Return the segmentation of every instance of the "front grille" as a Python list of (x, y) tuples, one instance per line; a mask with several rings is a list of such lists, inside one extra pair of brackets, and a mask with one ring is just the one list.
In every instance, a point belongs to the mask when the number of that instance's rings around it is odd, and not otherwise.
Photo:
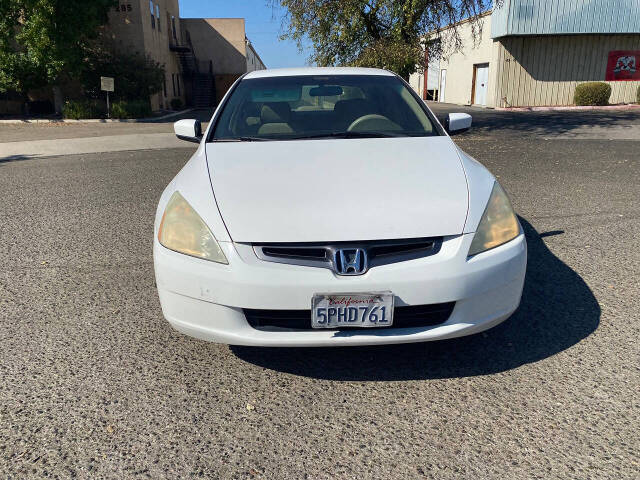
[(428, 252), (432, 255), (436, 245), (437, 240), (431, 239), (408, 243), (398, 243), (375, 245), (375, 244), (369, 248), (369, 254), (372, 259), (401, 254), (409, 254), (419, 252)]
[(285, 246), (271, 247), (266, 246), (262, 247), (262, 251), (265, 256), (281, 258), (290, 258), (311, 259), (323, 261), (327, 261), (327, 252), (324, 248)]
[(305, 243), (275, 244), (253, 244), (254, 250), (260, 260), (272, 262), (332, 269), (337, 272), (342, 272), (338, 251), (342, 250), (359, 249), (366, 253), (366, 266), (361, 273), (365, 273), (368, 269), (383, 265), (421, 258), (437, 254), (440, 250), (442, 243), (442, 237), (427, 238), (354, 242), (338, 242), (330, 244)]
[[(412, 328), (433, 326), (441, 324), (447, 321), (453, 310), (455, 302), (437, 304), (394, 307), (393, 326), (380, 328)], [(266, 330), (275, 329), (311, 330), (311, 310), (271, 310), (243, 309), (244, 313), (248, 322), (253, 328)], [(355, 329), (347, 327), (348, 331)]]

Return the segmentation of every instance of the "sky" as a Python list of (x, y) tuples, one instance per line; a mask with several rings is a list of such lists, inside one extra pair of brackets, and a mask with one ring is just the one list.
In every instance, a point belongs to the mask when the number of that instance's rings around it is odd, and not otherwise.
[(268, 68), (298, 67), (307, 65), (307, 59), (309, 54), (308, 45), (306, 52), (300, 52), (295, 42), (289, 40), (283, 41), (279, 39), (282, 29), (282, 19), (285, 11), (280, 8), (274, 9), (268, 4), (268, 0), (179, 0), (181, 18), (245, 18), (246, 34), (262, 60)]

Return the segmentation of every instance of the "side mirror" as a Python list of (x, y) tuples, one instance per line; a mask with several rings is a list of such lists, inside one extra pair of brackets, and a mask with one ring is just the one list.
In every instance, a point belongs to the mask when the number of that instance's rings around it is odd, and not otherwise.
[(464, 113), (450, 113), (447, 118), (445, 122), (445, 128), (450, 135), (462, 133), (470, 129), (472, 124), (472, 119), (471, 115)]
[(176, 135), (179, 139), (196, 143), (200, 143), (202, 136), (202, 132), (201, 121), (194, 119), (183, 119), (185, 120), (180, 120), (174, 123), (174, 131)]

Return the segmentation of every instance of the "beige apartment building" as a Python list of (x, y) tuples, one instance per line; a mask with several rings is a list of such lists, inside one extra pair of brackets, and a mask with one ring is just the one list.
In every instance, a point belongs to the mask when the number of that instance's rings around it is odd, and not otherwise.
[(153, 111), (168, 108), (172, 99), (177, 98), (186, 104), (185, 89), (179, 57), (172, 51), (171, 47), (178, 44), (181, 36), (178, 0), (122, 0), (109, 14), (109, 21), (105, 29), (105, 34), (111, 38), (121, 51), (144, 53), (165, 67), (165, 80), (162, 92), (151, 96), (150, 100)]
[[(572, 104), (576, 84), (592, 81), (606, 81), (612, 88), (610, 103), (614, 104), (635, 102), (637, 89), (640, 85), (640, 17), (636, 15), (638, 0), (593, 0), (587, 3), (580, 0), (504, 0), (501, 5), (480, 16), (481, 36), (473, 38), (471, 21), (463, 21), (456, 25), (461, 36), (463, 47), (460, 51), (444, 51), (440, 59), (430, 58), (426, 79), (424, 74), (413, 74), (409, 82), (423, 98), (435, 96), (441, 102), (492, 107), (559, 106)], [(439, 32), (446, 38), (449, 27)]]
[(178, 0), (144, 0), (122, 1), (110, 13), (107, 29), (112, 37), (123, 50), (131, 49), (148, 55), (165, 67), (165, 80), (162, 91), (150, 98), (152, 110), (160, 110), (169, 107), (172, 99), (179, 99), (185, 104), (202, 108), (213, 106), (218, 102), (235, 79), (248, 71), (266, 68), (264, 64), (247, 38), (245, 31), (245, 22), (243, 18), (180, 18)]
[[(151, 109), (155, 111), (171, 108), (171, 101), (178, 98), (182, 105), (206, 108), (216, 105), (233, 82), (240, 76), (248, 71), (267, 68), (246, 36), (244, 18), (194, 18), (180, 19), (178, 0), (119, 0), (118, 4), (109, 12), (107, 25), (100, 27), (117, 49), (124, 52), (145, 54), (165, 67), (165, 75), (162, 91), (150, 97)], [(35, 101), (42, 110), (34, 113), (47, 113), (60, 112), (63, 100), (83, 98), (80, 86), (72, 82), (67, 85), (60, 85), (55, 96), (52, 86), (29, 93), (30, 100)], [(9, 93), (0, 95), (0, 115), (19, 115), (23, 108), (23, 103), (19, 96)], [(115, 82), (116, 95), (118, 90), (118, 78)]]
[(249, 71), (265, 69), (266, 67), (245, 35), (245, 20), (241, 18), (186, 18), (181, 20), (184, 31), (185, 43), (205, 68), (209, 68), (213, 73), (216, 99), (220, 100), (224, 94), (237, 78)]

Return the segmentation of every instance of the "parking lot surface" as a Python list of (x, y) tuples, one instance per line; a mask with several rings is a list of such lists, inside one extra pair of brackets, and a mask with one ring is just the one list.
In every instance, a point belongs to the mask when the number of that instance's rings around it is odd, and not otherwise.
[[(155, 207), (161, 191), (190, 156), (191, 149), (155, 149), (0, 161), (0, 478), (120, 478), (341, 479), (552, 478), (635, 479), (639, 477), (640, 385), (640, 321), (638, 273), (640, 269), (639, 144), (633, 137), (640, 113), (588, 114), (589, 126), (562, 116), (533, 113), (509, 114), (478, 110), (475, 130), (454, 139), (496, 175), (511, 197), (527, 235), (529, 251), (528, 271), (521, 307), (508, 322), (477, 336), (433, 343), (380, 347), (327, 349), (258, 349), (210, 344), (179, 335), (163, 319), (155, 290), (151, 250)], [(461, 107), (438, 106), (438, 114)]]

